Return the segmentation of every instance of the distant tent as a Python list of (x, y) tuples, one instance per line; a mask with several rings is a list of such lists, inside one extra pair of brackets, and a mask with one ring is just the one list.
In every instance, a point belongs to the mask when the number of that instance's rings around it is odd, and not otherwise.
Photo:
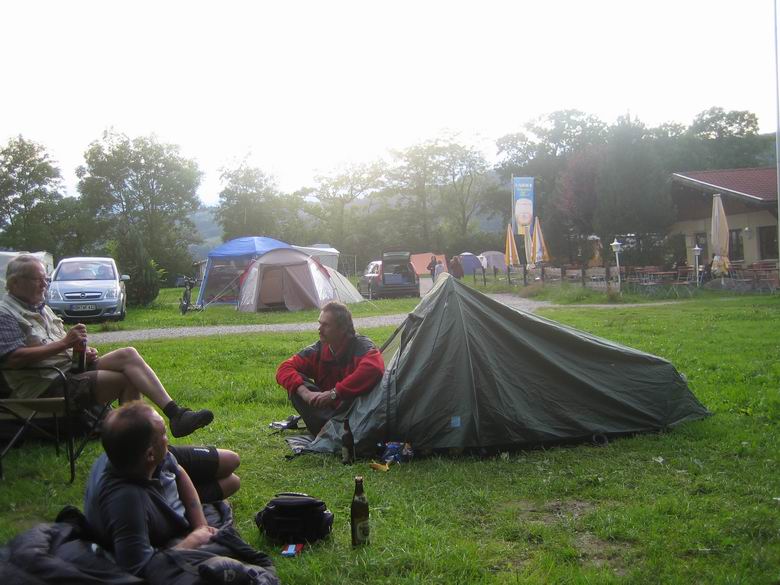
[(291, 248), (280, 248), (266, 253), (253, 261), (245, 273), (241, 287), (238, 305), (238, 310), (252, 312), (264, 309), (285, 308), (291, 311), (313, 308), (320, 308), (330, 301), (340, 301), (344, 303), (356, 303), (364, 300), (358, 291), (345, 277), (329, 266), (324, 266), (315, 259), (302, 251)]
[(411, 257), (411, 262), (418, 276), (423, 275), (429, 275), (430, 273), (427, 267), (430, 262), (431, 256), (435, 257), (437, 261), (441, 261), (444, 267), (444, 271), (447, 272), (447, 262), (445, 254), (435, 254), (431, 252), (426, 253), (414, 254)]
[(316, 259), (322, 264), (336, 270), (338, 269), (338, 264), (340, 252), (336, 249), (326, 245), (316, 244), (312, 246), (301, 246), (293, 245), (290, 247), (301, 251)]
[(24, 251), (0, 251), (0, 301), (4, 298), (7, 291), (5, 287), (6, 283), (6, 270), (9, 262), (20, 255), (27, 254), (37, 257), (44, 265), (47, 274), (51, 274), (54, 270), (53, 255), (47, 252), (36, 252), (32, 253)]
[[(507, 307), (447, 275), (439, 280), (383, 347), (386, 375), (372, 392), (354, 401), (347, 415), (358, 449), (362, 454), (374, 454), (377, 442), (395, 440), (410, 442), (416, 452), (505, 448), (587, 440), (663, 429), (708, 416), (709, 412), (690, 391), (683, 376), (666, 360), (560, 324), (532, 314)], [(343, 423), (332, 420), (306, 448), (322, 453), (339, 449)]]
[(481, 254), (486, 258), (487, 264), (487, 270), (492, 273), (494, 267), (502, 272), (506, 272), (506, 261), (505, 256), (503, 252), (495, 251), (485, 251)]
[(465, 275), (472, 275), (476, 272), (481, 273), (482, 267), (481, 263), (477, 257), (473, 253), (467, 252), (463, 252), (459, 256)]
[(225, 303), (236, 304), (238, 297), (241, 277), (253, 260), (274, 249), (281, 248), (290, 248), (289, 244), (271, 238), (255, 236), (256, 237), (243, 237), (231, 240), (213, 249), (208, 255), (207, 262), (197, 301), (198, 306), (213, 303)]

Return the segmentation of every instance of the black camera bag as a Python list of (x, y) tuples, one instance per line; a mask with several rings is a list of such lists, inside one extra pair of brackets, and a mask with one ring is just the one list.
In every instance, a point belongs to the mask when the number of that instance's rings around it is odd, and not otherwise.
[(266, 534), (272, 540), (287, 544), (310, 543), (326, 537), (330, 534), (333, 522), (333, 515), (323, 501), (302, 493), (287, 492), (277, 494), (255, 517), (255, 522), (260, 530)]

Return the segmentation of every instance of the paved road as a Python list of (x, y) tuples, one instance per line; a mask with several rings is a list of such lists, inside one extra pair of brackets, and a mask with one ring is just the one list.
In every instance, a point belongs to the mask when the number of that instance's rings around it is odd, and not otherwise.
[[(317, 327), (316, 321), (306, 323), (274, 324), (267, 325), (263, 324), (200, 327), (190, 327), (90, 333), (90, 342), (101, 343), (130, 342), (135, 341), (179, 337), (190, 337), (224, 335), (271, 332), (316, 331)], [(354, 323), (357, 330), (373, 327), (400, 325), (406, 317), (406, 313), (390, 315), (355, 318)], [(506, 294), (491, 294), (490, 296), (512, 307), (532, 312), (543, 306), (551, 306), (548, 302), (537, 301), (521, 298)]]

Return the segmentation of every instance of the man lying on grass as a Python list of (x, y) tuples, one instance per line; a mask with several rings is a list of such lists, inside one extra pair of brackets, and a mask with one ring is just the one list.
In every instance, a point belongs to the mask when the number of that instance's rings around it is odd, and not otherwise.
[(113, 552), (117, 564), (126, 571), (140, 576), (158, 549), (175, 548), (195, 549), (209, 542), (217, 530), (207, 524), (201, 503), (220, 501), (239, 490), (240, 479), (233, 473), (240, 461), (236, 452), (208, 447), (169, 447), (164, 421), (151, 406), (140, 400), (126, 404), (108, 414), (101, 429), (101, 441), (105, 451), (96, 461), (91, 470), (84, 501), (85, 514), (101, 545)]
[[(44, 302), (49, 280), (43, 264), (32, 255), (20, 255), (8, 264), (6, 274), (7, 297), (0, 303), (0, 362), (6, 369), (4, 374), (13, 398), (32, 398), (63, 395), (54, 369), (23, 369), (36, 366), (52, 366), (67, 371), (70, 366), (72, 348), (87, 344), (87, 331), (85, 325), (78, 324), (66, 331), (62, 322)], [(117, 349), (99, 358), (94, 348), (86, 347), (87, 372), (67, 375), (72, 398), (79, 407), (85, 408), (95, 404), (105, 404), (119, 398), (120, 403), (136, 400), (143, 395), (160, 407), (169, 419), (173, 437), (184, 437), (213, 421), (213, 413), (209, 410), (192, 411), (178, 406), (165, 389), (155, 373), (135, 349), (131, 347)]]
[(319, 316), (319, 341), (305, 348), (282, 363), (277, 370), (276, 381), (286, 389), (294, 407), (302, 417), (311, 434), (317, 435), (328, 420), (336, 414), (345, 410), (356, 396), (370, 392), (381, 378), (384, 371), (384, 364), (381, 354), (371, 340), (355, 333), (352, 316), (345, 304), (333, 301), (324, 306)]

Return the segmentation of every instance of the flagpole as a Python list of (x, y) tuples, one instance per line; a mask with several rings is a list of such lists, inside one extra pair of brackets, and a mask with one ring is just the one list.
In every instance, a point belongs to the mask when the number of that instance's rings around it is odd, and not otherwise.
[(776, 96), (776, 166), (777, 207), (778, 209), (777, 222), (778, 267), (780, 267), (780, 60), (778, 56), (778, 28), (777, 23), (778, 19), (777, 0), (774, 0), (774, 38), (775, 60)]

